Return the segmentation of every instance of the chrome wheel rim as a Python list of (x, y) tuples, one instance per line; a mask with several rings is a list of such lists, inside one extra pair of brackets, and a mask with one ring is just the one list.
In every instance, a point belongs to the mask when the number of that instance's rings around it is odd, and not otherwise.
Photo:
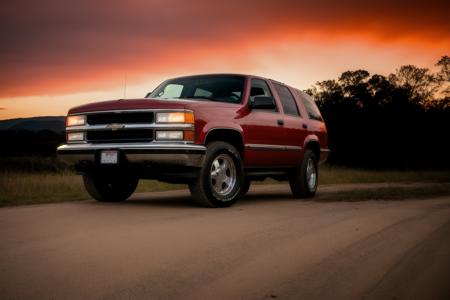
[(225, 197), (232, 192), (236, 184), (236, 168), (233, 159), (229, 155), (225, 154), (221, 154), (215, 158), (211, 166), (210, 173), (210, 184), (214, 192), (221, 197)]
[(312, 158), (308, 159), (306, 171), (306, 176), (308, 187), (310, 191), (314, 191), (316, 187), (317, 179), (317, 172), (315, 164)]

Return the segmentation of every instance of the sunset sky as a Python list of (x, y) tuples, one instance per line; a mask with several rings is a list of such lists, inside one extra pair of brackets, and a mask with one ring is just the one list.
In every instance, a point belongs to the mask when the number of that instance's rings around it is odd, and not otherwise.
[(126, 80), (126, 98), (142, 97), (165, 78), (198, 73), (225, 73), (234, 72), (266, 76), (303, 89), (308, 88), (317, 81), (335, 78), (343, 71), (362, 68), (374, 73), (388, 74), (404, 63), (431, 68), (441, 56), (450, 54), (450, 1), (395, 1), (317, 0), (313, 1), (253, 0), (184, 0), (7, 0), (0, 3), (0, 119), (48, 115), (64, 115), (70, 107), (93, 101), (123, 98)]

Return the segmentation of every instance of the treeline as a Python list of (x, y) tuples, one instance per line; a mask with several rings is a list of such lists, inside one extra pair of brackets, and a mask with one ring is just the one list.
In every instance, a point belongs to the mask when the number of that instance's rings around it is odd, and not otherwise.
[(307, 92), (315, 97), (327, 125), (331, 152), (328, 163), (356, 167), (381, 168), (450, 168), (450, 57), (444, 56), (436, 63), (436, 72), (410, 65), (403, 66), (387, 77), (362, 70), (344, 72), (338, 79), (319, 82)]
[(65, 133), (59, 133), (49, 130), (34, 131), (21, 129), (22, 130), (6, 130), (0, 131), (0, 156), (5, 157), (19, 157), (28, 156), (51, 157), (56, 155), (56, 150), (57, 146), (64, 143), (65, 139)]
[(65, 139), (65, 134), (56, 132), (49, 130), (42, 130), (36, 131), (20, 129), (21, 130), (0, 130), (0, 172), (11, 171), (38, 172), (61, 172), (71, 167), (56, 158), (56, 147), (64, 143)]

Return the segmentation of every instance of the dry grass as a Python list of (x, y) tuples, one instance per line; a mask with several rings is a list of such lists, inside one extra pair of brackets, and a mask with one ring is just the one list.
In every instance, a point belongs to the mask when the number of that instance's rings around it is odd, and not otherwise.
[[(84, 189), (81, 177), (70, 172), (66, 171), (58, 173), (43, 172), (38, 173), (3, 171), (0, 174), (0, 206), (20, 205), (25, 204), (44, 203), (68, 201), (80, 200), (90, 198)], [(323, 166), (320, 170), (320, 184), (362, 183), (377, 182), (450, 182), (450, 172), (446, 171), (376, 171), (360, 170)], [(186, 188), (186, 185), (175, 185), (163, 183), (157, 181), (141, 180), (137, 192), (147, 192)], [(358, 195), (347, 195), (348, 197), (371, 198), (376, 196), (371, 196), (373, 192), (363, 194), (358, 192)], [(385, 190), (382, 194), (397, 193), (393, 190)], [(274, 180), (268, 180), (262, 183), (274, 183)], [(431, 193), (431, 190), (424, 193)]]
[(0, 176), (0, 206), (51, 202), (66, 201), (85, 199), (88, 197), (85, 191), (80, 177), (67, 172), (59, 173), (33, 173), (11, 172), (2, 172)]
[(315, 201), (323, 201), (328, 202), (343, 201), (348, 202), (374, 200), (396, 200), (419, 199), (442, 196), (446, 195), (450, 195), (450, 183), (440, 183), (436, 184), (430, 184), (426, 186), (421, 185), (417, 186), (413, 184), (406, 186), (380, 187), (376, 188), (369, 188), (350, 190), (328, 193), (320, 193), (315, 197)]
[(320, 167), (319, 172), (319, 180), (320, 184), (332, 184), (355, 183), (389, 182), (450, 182), (450, 171), (404, 171), (392, 171), (388, 170), (378, 171), (374, 170), (354, 169), (338, 167), (332, 167), (325, 165)]
[[(62, 202), (88, 199), (89, 195), (85, 191), (81, 176), (76, 175), (71, 172), (66, 171), (59, 173), (35, 173), (13, 172), (0, 172), (0, 206), (4, 206), (30, 204), (43, 203)], [(185, 188), (185, 185), (174, 185), (151, 180), (141, 180), (137, 190), (139, 192), (146, 192), (167, 190)]]

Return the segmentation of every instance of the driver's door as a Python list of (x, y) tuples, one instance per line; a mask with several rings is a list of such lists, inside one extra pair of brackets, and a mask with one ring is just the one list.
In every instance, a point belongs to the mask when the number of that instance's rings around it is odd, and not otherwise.
[(285, 166), (289, 163), (285, 156), (285, 151), (284, 122), (282, 113), (280, 111), (280, 106), (273, 96), (273, 94), (266, 81), (262, 79), (257, 79), (253, 78), (251, 82), (250, 97), (249, 101), (252, 102), (255, 96), (268, 96), (273, 98), (275, 103), (275, 109), (252, 109), (241, 121), (241, 126), (243, 127), (245, 136), (245, 167)]

